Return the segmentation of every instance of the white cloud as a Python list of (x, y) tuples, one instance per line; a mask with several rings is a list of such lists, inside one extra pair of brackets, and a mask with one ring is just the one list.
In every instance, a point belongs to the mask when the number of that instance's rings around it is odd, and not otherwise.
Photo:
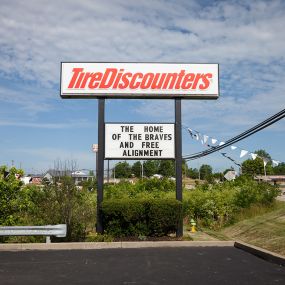
[[(18, 111), (23, 111), (30, 115), (34, 115), (40, 112), (47, 112), (54, 108), (49, 100), (51, 96), (54, 92), (50, 90), (44, 90), (36, 86), (32, 87), (28, 87), (23, 85), (19, 87), (19, 83), (11, 86), (0, 86), (0, 102), (4, 103), (8, 103), (17, 106)], [(4, 84), (6, 83), (1, 83)]]
[(74, 60), (110, 60), (193, 61), (212, 61), (227, 64), (228, 62), (235, 63), (242, 60), (248, 60), (253, 62), (266, 63), (283, 56), (285, 41), (283, 30), (284, 19), (283, 15), (284, 7), (282, 1), (252, 1), (248, 4), (243, 1), (219, 1), (205, 7), (200, 6), (198, 1), (193, 2), (151, 1), (136, 2), (114, 1), (61, 1), (57, 3), (49, 1), (34, 1), (24, 2), (19, 1), (4, 1), (1, 6), (0, 46), (1, 50), (0, 70), (7, 76), (15, 74), (26, 80), (35, 80), (43, 84), (54, 84), (59, 82), (59, 61)]
[[(61, 61), (117, 61), (216, 62), (220, 64), (221, 98), (215, 102), (193, 101), (183, 101), (183, 123), (208, 134), (222, 138), (234, 134), (247, 128), (284, 108), (284, 79), (285, 65), (284, 52), (285, 48), (284, 17), (285, 1), (233, 1), (210, 1), (206, 2), (182, 0), (178, 1), (151, 0), (141, 1), (110, 0), (102, 1), (87, 0), (83, 1), (67, 0), (57, 1), (39, 0), (19, 1), (2, 0), (0, 12), (0, 80), (1, 126), (16, 126), (53, 129), (68, 128), (69, 126), (88, 127), (88, 123), (84, 121), (78, 123), (67, 120), (57, 124), (50, 117), (39, 120), (39, 114), (48, 114), (58, 109), (59, 89), (59, 73)], [(152, 119), (174, 121), (174, 102), (164, 101), (143, 101), (132, 104), (138, 115)], [(65, 104), (65, 108), (72, 108), (71, 104)], [(21, 120), (13, 117), (16, 112)]]

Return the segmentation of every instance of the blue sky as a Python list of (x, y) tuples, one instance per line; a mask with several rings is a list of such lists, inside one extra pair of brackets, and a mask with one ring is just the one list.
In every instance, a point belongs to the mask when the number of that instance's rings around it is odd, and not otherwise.
[[(285, 5), (284, 1), (166, 1), (162, 0), (146, 1), (91, 1), (1, 0), (0, 8), (0, 164), (21, 166), (28, 172), (42, 172), (53, 166), (55, 160), (76, 160), (79, 168), (91, 169), (95, 167), (95, 159), (90, 146), (97, 141), (97, 100), (62, 100), (59, 95), (60, 61), (112, 61), (167, 62), (220, 63), (220, 98), (216, 101), (201, 101), (183, 100), (182, 115), (183, 125), (223, 141), (247, 129), (284, 108), (285, 35), (284, 31), (285, 21), (284, 17)], [(108, 100), (106, 106), (106, 121), (174, 122), (174, 103), (170, 100), (125, 100)], [(284, 119), (236, 145), (240, 148), (251, 151), (265, 148), (274, 159), (285, 162), (284, 143)], [(205, 163), (211, 164), (216, 171), (230, 167), (231, 163), (217, 153), (190, 163), (191, 168)], [(205, 149), (200, 143), (191, 139), (185, 130), (183, 133), (183, 154), (189, 154)], [(227, 153), (240, 162), (239, 153), (227, 150)]]

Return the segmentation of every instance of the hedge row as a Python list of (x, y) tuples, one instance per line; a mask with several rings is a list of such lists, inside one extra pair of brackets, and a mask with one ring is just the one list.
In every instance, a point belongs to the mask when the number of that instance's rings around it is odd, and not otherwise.
[(192, 191), (185, 191), (183, 194), (183, 202), (184, 216), (189, 219), (193, 218), (199, 221), (199, 224), (210, 228), (217, 229), (235, 222), (237, 214), (244, 209), (247, 209), (254, 205), (258, 205), (262, 207), (266, 207), (272, 205), (280, 192), (277, 187), (266, 183), (259, 183), (251, 179), (247, 179), (246, 177), (241, 177), (235, 181), (229, 182), (225, 182), (221, 184), (207, 185), (201, 185)]
[(182, 214), (182, 203), (174, 199), (155, 199), (151, 198), (145, 199), (135, 199), (126, 198), (122, 199), (115, 199), (105, 200), (102, 204), (102, 208), (104, 228), (105, 232), (115, 237), (138, 236), (164, 236), (170, 233), (176, 232), (178, 223)]

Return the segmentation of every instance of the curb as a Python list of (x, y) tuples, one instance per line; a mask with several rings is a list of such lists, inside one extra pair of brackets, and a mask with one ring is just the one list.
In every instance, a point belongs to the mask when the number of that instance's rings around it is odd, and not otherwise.
[(149, 241), (141, 242), (89, 242), (67, 243), (42, 243), (4, 244), (0, 244), (0, 251), (14, 251), (37, 250), (76, 250), (99, 249), (111, 249), (142, 248), (152, 248), (189, 247), (233, 247), (235, 242), (233, 241), (155, 241), (157, 242)]
[(280, 255), (276, 253), (274, 253), (268, 250), (266, 250), (262, 248), (248, 244), (241, 241), (235, 241), (234, 243), (234, 247), (235, 247), (263, 259), (269, 262), (283, 266), (285, 266), (285, 256)]

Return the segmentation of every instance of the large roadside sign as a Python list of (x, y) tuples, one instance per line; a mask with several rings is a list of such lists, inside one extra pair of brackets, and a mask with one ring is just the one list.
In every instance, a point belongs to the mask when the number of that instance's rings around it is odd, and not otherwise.
[(135, 159), (133, 160), (142, 159), (175, 159), (175, 132), (174, 124), (160, 123), (139, 123), (141, 124), (133, 123), (105, 123), (105, 159)]
[[(96, 165), (97, 173), (97, 223), (96, 230), (100, 233), (104, 232), (101, 205), (103, 199), (104, 177), (104, 159), (140, 160), (153, 159), (175, 159), (176, 185), (176, 199), (182, 202), (182, 146), (181, 123), (181, 99), (219, 99), (219, 64), (166, 63), (130, 63), (98, 62), (61, 62), (60, 94), (61, 98), (76, 99), (98, 99), (98, 148), (98, 160)], [(115, 98), (146, 99), (175, 99), (175, 124), (161, 123), (105, 123), (105, 99), (117, 99)], [(177, 228), (177, 236), (181, 237), (183, 233), (183, 220), (181, 216)]]
[(160, 99), (164, 98), (203, 99), (217, 99), (219, 95), (219, 69), (218, 64), (202, 64), (168, 63), (114, 63), (92, 62), (85, 63), (75, 62), (61, 62), (61, 90), (60, 94), (62, 98), (98, 98), (102, 97), (107, 98), (145, 98)]

